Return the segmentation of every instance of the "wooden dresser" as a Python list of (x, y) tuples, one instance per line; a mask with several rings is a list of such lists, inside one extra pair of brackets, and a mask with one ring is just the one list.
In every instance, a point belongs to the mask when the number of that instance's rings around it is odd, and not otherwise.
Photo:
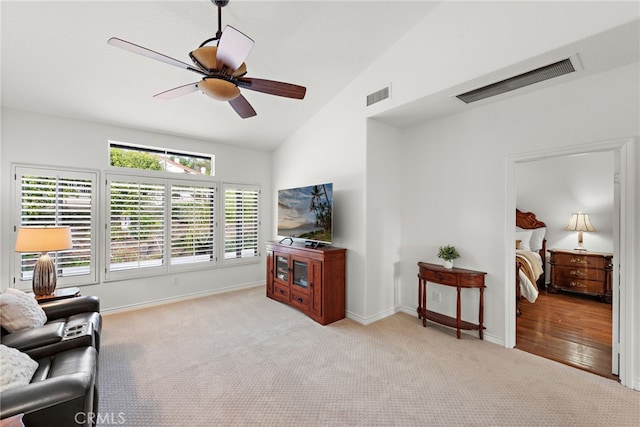
[(560, 290), (596, 296), (607, 303), (611, 303), (612, 289), (611, 285), (612, 275), (612, 265), (613, 254), (584, 251), (550, 249), (550, 283), (547, 291), (554, 293)]

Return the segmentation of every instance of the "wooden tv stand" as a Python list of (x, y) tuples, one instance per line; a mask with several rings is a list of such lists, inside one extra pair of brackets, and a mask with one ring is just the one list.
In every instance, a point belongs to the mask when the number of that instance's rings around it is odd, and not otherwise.
[(294, 307), (322, 325), (332, 323), (345, 317), (345, 260), (346, 250), (330, 246), (310, 247), (295, 243), (289, 244), (273, 242), (267, 242), (266, 287), (266, 296)]
[[(419, 295), (418, 300), (419, 305), (417, 309), (418, 318), (423, 320), (423, 326), (426, 327), (427, 319), (456, 329), (458, 340), (461, 336), (461, 330), (478, 330), (480, 339), (483, 339), (483, 327), (484, 280), (486, 273), (482, 272), (458, 268), (446, 269), (440, 265), (422, 262), (418, 262), (419, 269), (418, 278)], [(451, 317), (435, 312), (427, 310), (427, 282), (448, 286), (456, 287), (457, 291), (456, 318)], [(478, 288), (480, 293), (479, 302), (479, 321), (477, 324), (461, 320), (461, 288)]]

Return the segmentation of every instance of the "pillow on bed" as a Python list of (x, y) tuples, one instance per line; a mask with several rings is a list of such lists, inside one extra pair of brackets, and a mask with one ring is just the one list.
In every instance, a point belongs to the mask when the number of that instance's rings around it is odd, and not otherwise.
[(520, 245), (519, 249), (525, 250), (527, 251), (531, 251), (530, 245), (530, 241), (532, 236), (532, 232), (531, 230), (527, 230), (525, 231), (516, 231), (515, 234), (516, 241), (520, 240)]
[(539, 252), (542, 248), (542, 246), (546, 233), (546, 227), (542, 227), (534, 229), (524, 229), (516, 226), (516, 231), (528, 231), (532, 232), (532, 234), (529, 243), (529, 249), (525, 249), (535, 252)]
[(542, 228), (537, 228), (533, 230), (532, 236), (530, 241), (530, 245), (531, 251), (538, 252), (542, 249), (542, 247), (546, 232), (546, 227), (540, 227)]

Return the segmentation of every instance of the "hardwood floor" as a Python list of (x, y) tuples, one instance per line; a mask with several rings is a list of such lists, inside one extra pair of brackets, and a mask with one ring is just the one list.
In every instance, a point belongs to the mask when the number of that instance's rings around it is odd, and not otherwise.
[(516, 348), (612, 379), (618, 379), (611, 373), (612, 355), (612, 306), (595, 299), (563, 293), (553, 294), (541, 291), (537, 301), (532, 304), (523, 299), (520, 303), (522, 314), (516, 318), (517, 329), (516, 336)]

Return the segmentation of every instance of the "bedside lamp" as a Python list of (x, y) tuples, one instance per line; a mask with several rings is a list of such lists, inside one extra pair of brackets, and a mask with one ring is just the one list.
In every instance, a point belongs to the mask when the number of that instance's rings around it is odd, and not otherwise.
[(575, 250), (582, 251), (587, 251), (583, 246), (583, 232), (586, 231), (591, 232), (596, 231), (595, 227), (591, 223), (588, 214), (580, 212), (576, 213), (573, 213), (568, 224), (564, 229), (567, 231), (578, 231), (578, 247), (574, 248)]
[(71, 232), (69, 227), (20, 227), (18, 230), (15, 247), (15, 251), (25, 253), (40, 252), (41, 254), (35, 265), (33, 272), (33, 291), (36, 296), (47, 295), (51, 294), (55, 291), (57, 280), (56, 273), (56, 269), (48, 252), (68, 249), (72, 248)]

